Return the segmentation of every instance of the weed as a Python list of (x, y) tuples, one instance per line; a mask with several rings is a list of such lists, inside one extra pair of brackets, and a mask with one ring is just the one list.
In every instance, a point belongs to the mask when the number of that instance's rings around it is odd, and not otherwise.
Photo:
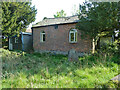
[(25, 52), (19, 51), (11, 51), (3, 49), (0, 49), (0, 51), (2, 59), (2, 69), (3, 67), (2, 74), (2, 87), (5, 88), (69, 88), (96, 88), (113, 87), (117, 87), (114, 83), (110, 84), (107, 84), (111, 78), (118, 74), (118, 64), (115, 60), (120, 58), (117, 56), (107, 54), (101, 55), (102, 54), (96, 55), (90, 55), (88, 56), (80, 57), (78, 62), (69, 62), (67, 56), (59, 55), (40, 54), (38, 53), (29, 54)]

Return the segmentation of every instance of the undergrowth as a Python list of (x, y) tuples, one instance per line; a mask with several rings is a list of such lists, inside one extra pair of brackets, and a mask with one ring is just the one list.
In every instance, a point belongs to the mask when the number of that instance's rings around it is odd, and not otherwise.
[(29, 54), (25, 52), (19, 51), (11, 51), (3, 49), (0, 49), (0, 54), (2, 58), (2, 87), (5, 88), (106, 88), (114, 88), (118, 87), (114, 84), (105, 84), (107, 83), (111, 80), (110, 79), (117, 75), (118, 75), (118, 65), (117, 60), (120, 58), (116, 55), (108, 54), (91, 55), (82, 57), (80, 57), (78, 62), (69, 62), (67, 56), (59, 55), (41, 54), (37, 53)]

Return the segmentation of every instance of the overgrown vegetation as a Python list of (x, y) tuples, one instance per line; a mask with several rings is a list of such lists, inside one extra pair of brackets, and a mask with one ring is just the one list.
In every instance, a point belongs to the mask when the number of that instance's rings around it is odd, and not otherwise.
[(3, 71), (2, 78), (2, 87), (5, 88), (69, 88), (67, 87), (72, 88), (105, 88), (110, 87), (114, 88), (118, 86), (112, 82), (109, 83), (109, 80), (115, 76), (119, 74), (118, 71), (118, 65), (116, 61), (119, 60), (119, 56), (111, 54), (108, 54), (104, 53), (103, 55), (101, 54), (92, 55), (88, 56), (81, 57), (78, 62), (69, 62), (67, 56), (58, 55), (42, 54), (36, 53), (30, 54), (20, 51), (11, 51), (3, 49), (0, 49), (0, 54), (2, 58), (2, 73)]
[[(87, 0), (80, 5), (79, 10), (80, 8), (79, 15), (79, 23), (77, 23), (76, 28), (80, 30), (82, 34), (80, 35), (84, 38), (88, 38), (88, 34), (90, 39), (91, 37), (92, 41), (92, 53), (95, 53), (95, 49), (97, 48), (98, 43), (100, 39), (100, 38), (105, 37), (111, 37), (111, 39), (113, 34), (115, 38), (116, 37), (117, 37), (115, 41), (117, 41), (117, 44), (118, 42), (120, 46), (119, 38), (120, 40), (119, 36), (119, 32), (120, 28), (119, 23), (120, 16), (119, 11), (120, 3), (118, 2), (92, 2), (88, 0)], [(118, 36), (115, 35), (118, 34)]]

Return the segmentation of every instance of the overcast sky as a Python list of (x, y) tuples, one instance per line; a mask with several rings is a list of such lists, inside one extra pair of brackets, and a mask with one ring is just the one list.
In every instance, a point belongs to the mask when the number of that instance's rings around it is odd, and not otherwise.
[[(78, 9), (79, 8), (79, 4), (82, 4), (84, 0), (32, 0), (32, 5), (36, 5), (35, 6), (37, 10), (37, 13), (35, 22), (31, 23), (34, 24), (42, 20), (44, 17), (53, 18), (53, 15), (56, 14), (57, 11), (61, 11), (63, 9), (67, 15), (68, 16), (72, 16), (72, 12), (74, 11), (73, 7), (74, 8)], [(31, 28), (31, 25), (30, 26)]]

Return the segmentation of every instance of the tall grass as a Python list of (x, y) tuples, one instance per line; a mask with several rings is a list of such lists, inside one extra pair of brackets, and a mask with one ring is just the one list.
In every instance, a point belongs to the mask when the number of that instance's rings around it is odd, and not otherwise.
[(118, 75), (118, 64), (115, 62), (118, 57), (113, 55), (106, 54), (102, 55), (100, 54), (92, 56), (94, 55), (92, 55), (81, 57), (80, 57), (78, 62), (69, 62), (67, 56), (59, 55), (42, 54), (35, 53), (31, 54), (19, 51), (11, 51), (3, 49), (0, 49), (0, 51), (2, 55), (2, 80), (2, 87), (5, 88), (69, 88), (67, 87), (72, 88), (96, 88), (94, 87), (102, 88), (106, 86), (109, 87), (118, 87), (115, 85), (106, 85), (110, 79), (117, 75)]

